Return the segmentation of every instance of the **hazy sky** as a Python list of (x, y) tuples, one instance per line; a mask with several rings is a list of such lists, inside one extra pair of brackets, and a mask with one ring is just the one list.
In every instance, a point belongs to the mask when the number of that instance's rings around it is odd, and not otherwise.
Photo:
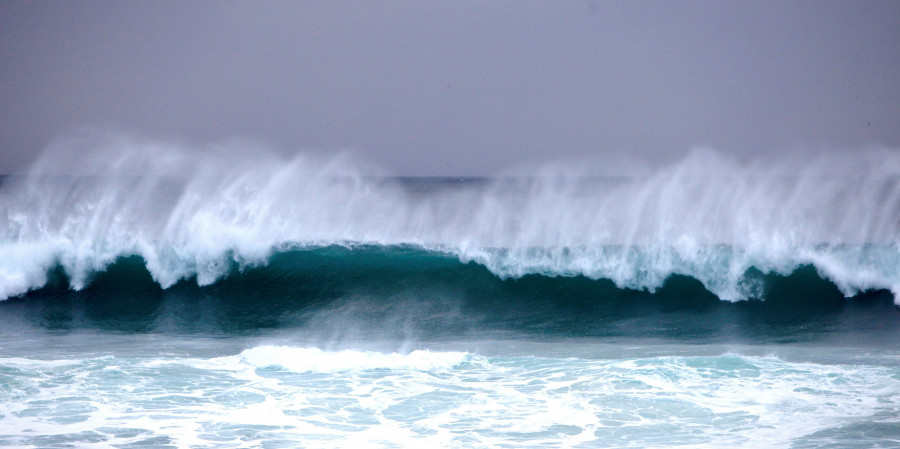
[(705, 145), (740, 155), (791, 151), (799, 147), (855, 148), (871, 144), (900, 147), (900, 2), (764, 1), (655, 2), (559, 1), (324, 2), (4, 1), (0, 6), (0, 173), (20, 170), (58, 135), (79, 126), (104, 126), (155, 139), (179, 141), (198, 146), (234, 137), (257, 139), (287, 151), (335, 151), (348, 148), (395, 173), (411, 175), (476, 175), (492, 173), (523, 161), (627, 155), (670, 161), (694, 146)]

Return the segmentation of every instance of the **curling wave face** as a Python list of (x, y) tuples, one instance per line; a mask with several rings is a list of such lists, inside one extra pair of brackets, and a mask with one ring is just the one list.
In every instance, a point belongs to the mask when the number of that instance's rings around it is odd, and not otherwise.
[(787, 275), (809, 265), (847, 296), (870, 290), (889, 289), (897, 299), (900, 292), (900, 154), (891, 150), (870, 150), (849, 156), (825, 155), (802, 164), (743, 164), (707, 150), (695, 151), (679, 162), (635, 177), (604, 178), (577, 176), (559, 169), (539, 171), (530, 176), (478, 179), (364, 177), (347, 158), (281, 157), (273, 153), (207, 152), (205, 156), (174, 147), (109, 137), (70, 139), (54, 144), (25, 176), (6, 178), (0, 187), (0, 298), (14, 297), (45, 286), (54, 270), (62, 269), (71, 288), (79, 291), (121, 257), (139, 256), (155, 282), (165, 289), (185, 279), (207, 286), (236, 271), (266, 265), (276, 253), (339, 246), (349, 248), (402, 247), (443, 254), (482, 265), (500, 279), (528, 276), (577, 276), (610, 280), (619, 288), (654, 291), (673, 275), (692, 277), (720, 299), (735, 300), (766, 296), (758, 275)]

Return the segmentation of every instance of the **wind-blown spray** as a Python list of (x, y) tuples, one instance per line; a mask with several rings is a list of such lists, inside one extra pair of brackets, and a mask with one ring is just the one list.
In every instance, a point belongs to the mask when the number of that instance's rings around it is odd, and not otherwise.
[(900, 154), (890, 150), (869, 150), (852, 155), (826, 154), (800, 164), (761, 162), (743, 164), (710, 150), (694, 151), (681, 161), (639, 177), (598, 178), (537, 171), (532, 176), (456, 181), (446, 179), (418, 180), (363, 175), (349, 158), (286, 157), (248, 147), (195, 152), (179, 147), (108, 137), (63, 140), (52, 146), (24, 177), (8, 178), (0, 188), (0, 299), (43, 287), (52, 268), (62, 266), (73, 289), (80, 289), (119, 257), (138, 255), (162, 288), (193, 277), (200, 286), (214, 283), (232, 270), (265, 264), (274, 252), (330, 246), (408, 246), (457, 256), (463, 262), (477, 261), (502, 278), (532, 274), (610, 279), (622, 288), (655, 290), (673, 273), (693, 277), (723, 300), (765, 296), (749, 271), (785, 274), (810, 263), (847, 296), (870, 289), (890, 289), (897, 299), (900, 288)]

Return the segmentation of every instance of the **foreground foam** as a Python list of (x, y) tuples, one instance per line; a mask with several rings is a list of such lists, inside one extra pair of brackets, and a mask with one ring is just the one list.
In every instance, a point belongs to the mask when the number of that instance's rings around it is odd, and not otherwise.
[[(327, 352), (308, 348), (256, 347), (238, 355), (211, 359), (106, 357), (60, 362), (10, 358), (0, 359), (0, 373), (7, 388), (0, 390), (0, 444), (10, 447), (74, 445), (88, 447), (128, 445), (178, 447), (279, 446), (303, 441), (307, 447), (493, 447), (505, 445), (568, 447), (774, 447), (865, 446), (886, 447), (895, 445), (900, 413), (900, 372), (889, 354), (879, 364), (841, 363), (830, 365), (734, 354), (665, 356), (594, 360), (565, 357), (509, 356), (487, 358), (454, 353), (379, 354), (357, 351)], [(467, 356), (482, 359), (482, 363), (462, 363)], [(305, 365), (294, 357), (310, 357)]]

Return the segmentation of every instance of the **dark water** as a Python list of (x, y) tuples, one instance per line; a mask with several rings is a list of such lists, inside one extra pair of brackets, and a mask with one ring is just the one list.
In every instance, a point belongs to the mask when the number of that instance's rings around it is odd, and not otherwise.
[(29, 328), (59, 331), (90, 329), (124, 332), (246, 334), (288, 329), (314, 331), (333, 339), (344, 337), (438, 339), (499, 333), (537, 337), (645, 337), (702, 343), (749, 342), (857, 341), (868, 344), (894, 345), (900, 335), (900, 312), (889, 291), (877, 290), (846, 298), (831, 281), (821, 278), (813, 266), (802, 266), (787, 276), (749, 271), (745, 276), (763, 280), (765, 288), (762, 298), (734, 302), (722, 301), (692, 278), (672, 274), (659, 289), (652, 292), (616, 287), (611, 280), (531, 274), (518, 278), (500, 278), (477, 263), (463, 263), (451, 256), (408, 247), (333, 247), (278, 252), (263, 266), (241, 268), (235, 264), (225, 278), (205, 287), (190, 278), (164, 290), (153, 279), (139, 256), (121, 258), (104, 270), (93, 275), (86, 289), (73, 291), (62, 268), (53, 270), (48, 286), (0, 303), (0, 313), (6, 329)]

